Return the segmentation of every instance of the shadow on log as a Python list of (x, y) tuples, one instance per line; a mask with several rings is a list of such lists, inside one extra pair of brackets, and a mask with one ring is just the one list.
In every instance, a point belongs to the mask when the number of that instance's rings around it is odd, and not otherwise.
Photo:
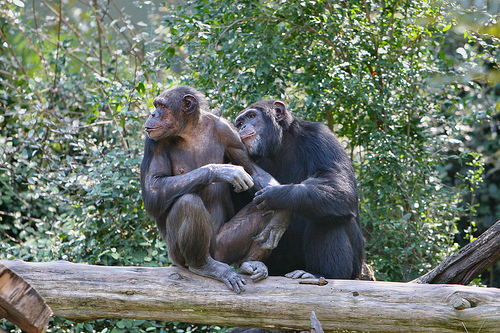
[(346, 330), (350, 331), (393, 332), (409, 331), (416, 332), (464, 332), (464, 327), (470, 332), (500, 332), (500, 290), (492, 288), (483, 288), (449, 285), (379, 282), (355, 280), (327, 280), (328, 284), (322, 286), (306, 284), (282, 277), (271, 277), (258, 283), (253, 283), (247, 278), (247, 291), (238, 295), (228, 290), (222, 283), (193, 274), (187, 270), (174, 267), (160, 268), (95, 266), (63, 262), (43, 263), (27, 263), (20, 261), (3, 261), (3, 263), (36, 288), (57, 316), (81, 322), (100, 318), (125, 318), (191, 322), (231, 326), (286, 330), (311, 330), (311, 312), (314, 311), (325, 332)]

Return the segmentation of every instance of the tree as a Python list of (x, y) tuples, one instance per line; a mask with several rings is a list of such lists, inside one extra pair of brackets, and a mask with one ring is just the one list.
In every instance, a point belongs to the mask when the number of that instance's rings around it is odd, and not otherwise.
[(449, 139), (433, 131), (442, 122), (451, 125), (456, 119), (448, 119), (434, 99), (442, 85), (435, 79), (440, 70), (439, 45), (430, 36), (446, 31), (445, 8), (429, 1), (406, 2), (390, 1), (361, 1), (334, 3), (330, 1), (273, 2), (239, 1), (191, 2), (189, 8), (167, 16), (163, 23), (170, 29), (172, 40), (165, 44), (164, 62), (171, 66), (182, 66), (186, 81), (204, 88), (226, 114), (233, 114), (249, 103), (267, 96), (273, 96), (290, 101), (291, 109), (310, 120), (325, 121), (340, 136), (349, 140), (348, 148), (356, 165), (361, 198), (362, 221), (368, 238), (368, 258), (377, 269), (380, 278), (395, 281), (415, 278), (433, 266), (453, 250), (458, 194), (443, 186), (438, 173), (444, 159), (437, 151)]
[[(92, 264), (157, 266), (169, 263), (163, 245), (141, 207), (138, 167), (142, 152), (142, 124), (154, 96), (180, 79), (205, 92), (228, 117), (253, 101), (268, 96), (283, 98), (304, 119), (326, 122), (347, 143), (358, 174), (363, 223), (368, 239), (368, 258), (381, 279), (407, 281), (425, 273), (455, 249), (456, 218), (466, 216), (462, 229), (472, 226), (478, 195), (466, 205), (459, 206), (462, 191), (480, 191), (494, 214), (496, 190), (490, 184), (480, 188), (482, 159), (469, 151), (495, 151), (494, 121), (498, 97), (493, 84), (497, 66), (498, 39), (495, 35), (495, 16), (484, 9), (462, 11), (456, 3), (425, 1), (297, 1), (186, 1), (169, 11), (165, 6), (154, 7), (150, 1), (135, 2), (139, 11), (131, 17), (124, 8), (126, 1), (38, 1), (2, 0), (0, 8), (0, 170), (0, 258), (32, 261), (67, 260)], [(179, 330), (196, 329), (192, 324), (106, 320), (76, 325), (55, 317), (52, 323), (53, 331), (143, 330), (163, 327)], [(466, 138), (477, 128), (484, 132), (484, 142), (475, 144)], [(488, 75), (473, 76), (466, 70), (479, 64), (488, 69)], [(496, 156), (484, 160), (489, 174), (494, 176)], [(480, 30), (460, 20), (465, 17), (481, 23)], [(458, 10), (464, 14), (455, 18), (444, 14)], [(449, 160), (465, 161), (450, 169)], [(213, 330), (211, 326), (198, 326), (203, 330)], [(455, 138), (463, 142), (458, 150)], [(458, 168), (464, 177), (456, 178)], [(2, 322), (0, 328), (12, 329)]]

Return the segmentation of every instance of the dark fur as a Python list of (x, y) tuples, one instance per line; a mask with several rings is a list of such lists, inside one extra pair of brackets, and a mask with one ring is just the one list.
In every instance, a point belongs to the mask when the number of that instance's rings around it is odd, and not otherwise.
[[(252, 157), (257, 164), (283, 184), (300, 184), (304, 186), (279, 186), (268, 200), (270, 208), (292, 211), (294, 213), (291, 223), (277, 247), (265, 262), (269, 268), (269, 274), (280, 275), (299, 269), (328, 278), (345, 278), (354, 279), (359, 276), (364, 255), (364, 242), (359, 221), (357, 184), (351, 162), (347, 154), (333, 133), (324, 124), (302, 121), (286, 110), (282, 120), (276, 121), (276, 112), (274, 108), (274, 100), (265, 100), (254, 104), (245, 110), (254, 109), (264, 115), (265, 129), (259, 132), (263, 145)], [(237, 127), (241, 129), (242, 124), (236, 118)]]

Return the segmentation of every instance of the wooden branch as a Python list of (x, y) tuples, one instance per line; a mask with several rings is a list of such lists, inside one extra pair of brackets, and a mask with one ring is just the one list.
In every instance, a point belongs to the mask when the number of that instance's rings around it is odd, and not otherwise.
[(433, 270), (422, 276), (411, 282), (418, 283), (462, 284), (467, 285), (487, 268), (500, 259), (500, 221), (498, 221), (475, 240), (464, 247), (449, 257)]
[(35, 333), (45, 332), (52, 314), (51, 310), (36, 291), (25, 281), (7, 267), (0, 263), (0, 319), (5, 318), (26, 332)]
[(63, 262), (47, 263), (27, 263), (20, 261), (2, 261), (10, 268), (36, 288), (53, 310), (55, 315), (78, 321), (83, 321), (102, 318), (128, 318), (173, 321), (277, 329), (311, 330), (310, 316), (313, 310), (325, 331), (351, 330), (377, 332), (463, 332), (465, 327), (470, 332), (500, 332), (500, 290), (492, 288), (479, 288), (456, 285), (438, 285), (348, 280), (328, 280), (326, 285), (301, 284), (297, 281), (281, 277), (272, 277), (257, 283), (248, 281), (245, 292), (239, 295), (230, 291), (220, 282), (195, 275), (185, 269), (173, 267), (161, 268), (95, 266)]

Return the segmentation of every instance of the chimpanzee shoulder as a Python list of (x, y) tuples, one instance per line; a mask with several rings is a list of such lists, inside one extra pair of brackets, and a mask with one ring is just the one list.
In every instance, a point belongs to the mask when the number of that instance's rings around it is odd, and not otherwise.
[[(317, 122), (310, 122), (299, 119), (293, 116), (293, 120), (288, 127), (284, 129), (282, 148), (275, 161), (264, 158), (259, 161), (264, 170), (277, 168), (276, 160), (283, 160), (278, 169), (274, 171), (277, 175), (278, 181), (295, 182), (299, 182), (314, 174), (319, 171), (330, 171), (334, 169), (342, 168), (346, 167), (352, 170), (350, 160), (342, 145), (337, 138), (325, 124)], [(285, 163), (289, 158), (291, 163)]]

